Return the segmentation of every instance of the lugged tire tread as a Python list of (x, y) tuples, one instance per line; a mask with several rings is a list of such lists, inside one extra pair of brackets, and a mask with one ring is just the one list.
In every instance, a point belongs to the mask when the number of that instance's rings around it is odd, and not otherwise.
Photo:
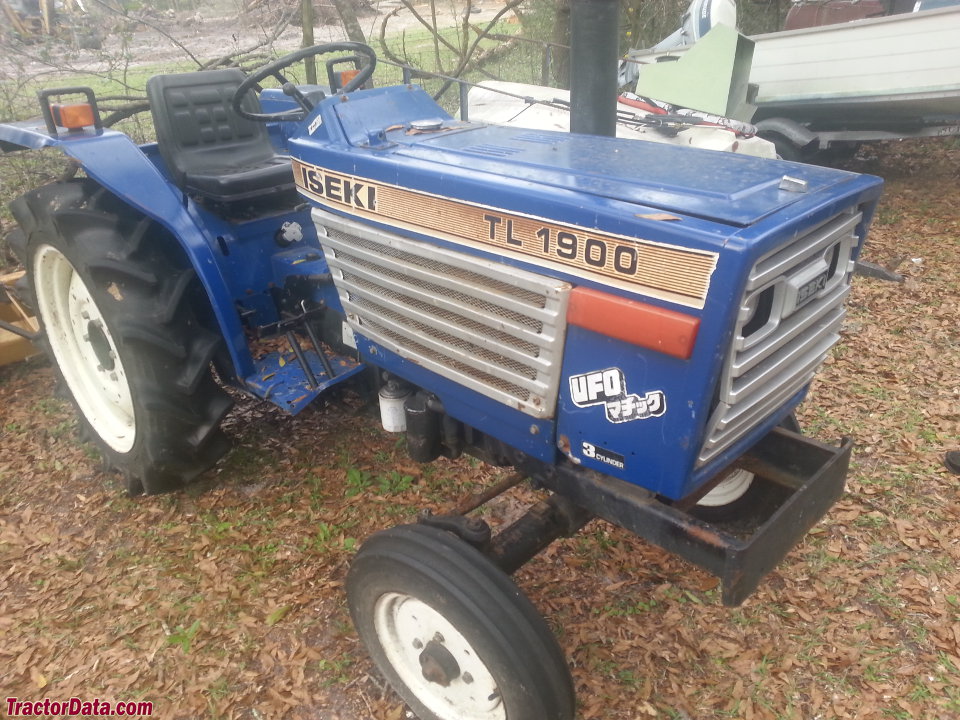
[(200, 382), (209, 372), (209, 367), (218, 351), (221, 344), (220, 338), (211, 333), (206, 336), (194, 339), (188, 356), (182, 364), (182, 369), (177, 381), (178, 388), (188, 395), (192, 395)]
[(199, 425), (188, 439), (189, 444), (198, 451), (202, 451), (206, 447), (210, 445), (213, 438), (219, 434), (220, 424), (232, 408), (234, 402), (227, 396), (223, 396), (215, 401), (209, 406), (205, 424)]
[(118, 331), (119, 336), (129, 342), (144, 344), (168, 355), (177, 362), (181, 362), (187, 359), (188, 351), (187, 341), (172, 334), (165, 328), (161, 329), (156, 326), (149, 317), (145, 318), (135, 317), (137, 318), (126, 318), (119, 324)]
[(15, 228), (6, 236), (5, 240), (8, 247), (16, 258), (22, 263), (26, 252), (26, 233), (20, 228)]
[(186, 268), (173, 277), (165, 280), (169, 287), (166, 291), (169, 295), (165, 298), (160, 298), (155, 313), (154, 317), (157, 322), (165, 325), (170, 323), (174, 318), (176, 312), (181, 305), (191, 285), (197, 277), (193, 268)]
[(69, 181), (53, 183), (32, 190), (10, 203), (11, 212), (28, 237), (40, 227), (44, 219), (52, 213), (65, 208), (77, 207), (84, 203), (89, 196), (87, 188), (89, 181)]
[(214, 465), (230, 446), (219, 425), (234, 403), (214, 379), (209, 367), (223, 340), (217, 333), (201, 324), (202, 311), (193, 310), (207, 300), (194, 271), (187, 263), (178, 244), (160, 225), (146, 218), (88, 178), (38, 188), (17, 201), (17, 218), (27, 235), (27, 255), (41, 244), (51, 244), (67, 256), (91, 291), (117, 345), (134, 395), (138, 437), (129, 453), (118, 453), (109, 447), (81, 414), (81, 434), (93, 437), (106, 466), (123, 474), (129, 493), (155, 493), (177, 489)]
[(116, 280), (133, 281), (146, 285), (158, 285), (159, 279), (154, 272), (132, 267), (129, 260), (106, 258), (98, 261), (89, 263), (88, 267), (92, 272), (108, 276)]
[(143, 218), (129, 235), (127, 239), (127, 255), (124, 257), (131, 257), (140, 251), (142, 246), (143, 241), (146, 236), (147, 232), (151, 227), (153, 223), (149, 218)]

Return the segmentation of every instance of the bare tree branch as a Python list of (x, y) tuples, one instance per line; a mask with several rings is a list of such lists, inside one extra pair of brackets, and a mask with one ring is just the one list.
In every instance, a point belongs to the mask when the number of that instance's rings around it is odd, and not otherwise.
[[(434, 37), (445, 45), (459, 57), (461, 54), (462, 50), (449, 43), (438, 31), (435, 26), (420, 15), (415, 9), (410, 0), (401, 0), (404, 7), (428, 30), (429, 30)], [(395, 10), (389, 17), (395, 15), (397, 11)]]
[(143, 100), (142, 101), (134, 103), (118, 108), (101, 120), (105, 127), (111, 127), (115, 124), (121, 121), (129, 118), (139, 113), (148, 111), (150, 107), (149, 101)]
[[(141, 15), (134, 18), (139, 22), (158, 32), (186, 54), (198, 67), (202, 67), (203, 63), (182, 43), (159, 26), (146, 20), (146, 18)], [(130, 16), (127, 12), (118, 10), (102, 0), (93, 0), (96, 4), (114, 14), (130, 20)]]
[(241, 58), (265, 47), (270, 46), (277, 40), (286, 28), (293, 20), (299, 12), (299, 7), (294, 7), (283, 14), (270, 33), (260, 41), (246, 48), (219, 57), (201, 64), (200, 69), (207, 69), (229, 65), (239, 65)]
[[(487, 36), (492, 27), (506, 14), (520, 5), (523, 0), (512, 0), (500, 10), (496, 14), (482, 29), (472, 26), (469, 20), (469, 7), (464, 14), (458, 30), (459, 47), (446, 39), (437, 27), (435, 22), (424, 17), (414, 8), (412, 0), (401, 0), (402, 5), (433, 37), (437, 58), (437, 74), (459, 78), (473, 63), (487, 61), (487, 53), (473, 61), (480, 42)], [(379, 35), (381, 50), (387, 59), (399, 65), (411, 68), (412, 64), (408, 56), (400, 57), (389, 47), (386, 41), (387, 28), (391, 19), (397, 16), (402, 8), (395, 8), (382, 22)], [(453, 53), (455, 60), (455, 70), (448, 72), (442, 65), (439, 59), (439, 48), (441, 44)], [(446, 92), (452, 82), (446, 81), (434, 97), (438, 98)], [(476, 40), (470, 41), (470, 29), (477, 33)]]
[(400, 66), (410, 65), (405, 58), (398, 57), (389, 47), (386, 41), (386, 31), (389, 20), (397, 15), (401, 11), (402, 7), (397, 7), (385, 17), (381, 25), (379, 36), (379, 40), (382, 52), (388, 60)]
[[(471, 58), (482, 40), (500, 19), (505, 14), (521, 4), (525, 0), (512, 0), (498, 11), (477, 36), (461, 60), (455, 72), (451, 73), (454, 78), (459, 78), (466, 70), (470, 63)], [(448, 80), (443, 84), (438, 92), (434, 94), (434, 98), (437, 99), (442, 96), (451, 85), (452, 81)]]

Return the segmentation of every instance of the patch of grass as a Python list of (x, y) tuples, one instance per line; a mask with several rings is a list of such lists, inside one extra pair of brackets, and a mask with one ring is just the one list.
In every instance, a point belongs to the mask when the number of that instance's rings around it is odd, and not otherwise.
[(71, 418), (59, 422), (47, 429), (46, 431), (49, 436), (53, 438), (60, 438), (72, 434), (76, 427), (77, 421)]
[(839, 673), (828, 671), (823, 671), (815, 674), (826, 691), (848, 696), (857, 694), (858, 690), (851, 681), (848, 673)]
[(218, 541), (228, 536), (235, 526), (233, 522), (222, 520), (214, 513), (205, 513), (202, 517), (206, 532), (212, 541)]
[(65, 409), (65, 404), (59, 399), (55, 397), (45, 397), (39, 399), (33, 403), (32, 410), (35, 412), (47, 415), (51, 415), (63, 412)]
[(334, 525), (322, 522), (317, 525), (315, 532), (304, 545), (304, 549), (310, 549), (321, 552), (333, 550), (352, 552), (357, 548), (358, 543), (355, 537), (344, 536), (344, 531), (355, 525), (355, 523), (346, 523)]
[(848, 431), (837, 417), (826, 408), (814, 405), (803, 408), (803, 426), (805, 434), (817, 437), (831, 437), (839, 433), (843, 434)]
[(655, 597), (650, 598), (637, 600), (622, 599), (612, 604), (599, 608), (594, 609), (595, 614), (602, 613), (611, 617), (622, 617), (647, 614), (656, 610), (661, 606)]
[[(902, 570), (911, 570), (925, 576), (945, 576), (955, 569), (954, 561), (949, 557), (937, 551), (924, 550), (911, 552), (909, 557), (902, 566)], [(957, 605), (957, 596), (943, 596), (947, 602), (955, 606)]]
[(907, 695), (908, 699), (915, 702), (920, 702), (930, 700), (936, 697), (935, 693), (930, 689), (928, 680), (924, 677), (915, 681), (910, 691)]
[(889, 519), (885, 516), (879, 513), (866, 513), (857, 517), (854, 522), (855, 526), (868, 529), (878, 529), (888, 527), (890, 523)]
[(83, 455), (89, 460), (98, 461), (102, 460), (102, 455), (96, 446), (88, 442), (82, 442), (78, 440), (77, 444), (78, 444)]
[(239, 444), (234, 447), (224, 463), (225, 471), (232, 477), (242, 480), (256, 479), (261, 480), (265, 474), (264, 470), (273, 464), (273, 459), (270, 449), (266, 446), (256, 446), (249, 444)]
[(643, 676), (631, 669), (627, 669), (622, 666), (615, 673), (616, 680), (622, 685), (628, 688), (635, 689), (642, 687), (644, 680)]
[(732, 611), (729, 616), (730, 621), (736, 626), (745, 628), (760, 624), (761, 620), (757, 613), (741, 608), (739, 608)]
[(881, 710), (884, 716), (892, 718), (896, 720), (914, 720), (913, 716), (910, 712), (900, 708), (896, 708), (886, 707)]
[(339, 658), (330, 660), (326, 659), (321, 659), (316, 662), (316, 668), (324, 678), (322, 683), (323, 687), (329, 687), (336, 684), (345, 684), (353, 680), (353, 676), (349, 670), (355, 663), (355, 659), (348, 655)]
[(943, 705), (945, 709), (954, 712), (960, 712), (960, 689), (958, 689), (956, 682), (956, 674), (954, 674), (954, 678), (944, 690), (944, 696)]
[(881, 204), (875, 216), (874, 222), (881, 226), (896, 225), (902, 221), (903, 217), (899, 210), (886, 204)]
[(244, 543), (235, 546), (236, 550), (244, 554), (252, 567), (249, 573), (255, 577), (262, 577), (269, 573), (277, 562), (277, 553), (281, 546), (280, 541), (276, 540), (258, 542), (254, 544)]
[(938, 663), (939, 667), (955, 676), (958, 675), (958, 669), (949, 655), (940, 650), (938, 653)]

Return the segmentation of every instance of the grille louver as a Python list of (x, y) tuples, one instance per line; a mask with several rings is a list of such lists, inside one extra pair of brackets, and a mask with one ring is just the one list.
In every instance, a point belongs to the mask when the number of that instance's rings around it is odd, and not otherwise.
[(313, 215), (331, 272), (352, 331), (421, 366), (537, 418), (551, 418), (555, 413), (570, 285), (560, 281), (397, 235), (315, 209)]
[(852, 208), (807, 231), (797, 239), (761, 258), (752, 269), (745, 290), (731, 348), (725, 360), (717, 404), (707, 425), (707, 438), (701, 449), (699, 465), (705, 464), (725, 450), (809, 383), (837, 340), (846, 311), (844, 303), (850, 289), (850, 278), (854, 264), (852, 257), (859, 241), (855, 232), (862, 215)]

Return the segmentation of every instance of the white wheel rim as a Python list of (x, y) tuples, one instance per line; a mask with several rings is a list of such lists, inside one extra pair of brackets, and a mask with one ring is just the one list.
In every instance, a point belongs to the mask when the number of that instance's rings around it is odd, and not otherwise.
[(57, 249), (49, 245), (42, 245), (34, 257), (34, 281), (39, 313), (45, 327), (47, 338), (61, 372), (81, 411), (94, 430), (110, 448), (120, 453), (130, 452), (135, 440), (135, 424), (133, 404), (127, 376), (108, 326), (85, 284), (68, 259)]
[[(417, 598), (402, 593), (386, 593), (377, 600), (374, 610), (374, 628), (388, 661), (402, 681), (433, 714), (441, 718), (453, 720), (506, 720), (506, 710), (496, 681), (475, 650), (461, 633), (440, 613)], [(431, 640), (439, 644), (453, 659), (459, 672), (446, 686), (426, 678), (421, 665), (421, 658)]]
[(697, 502), (697, 506), (706, 507), (719, 507), (730, 504), (744, 495), (750, 487), (754, 479), (754, 474), (739, 467)]

